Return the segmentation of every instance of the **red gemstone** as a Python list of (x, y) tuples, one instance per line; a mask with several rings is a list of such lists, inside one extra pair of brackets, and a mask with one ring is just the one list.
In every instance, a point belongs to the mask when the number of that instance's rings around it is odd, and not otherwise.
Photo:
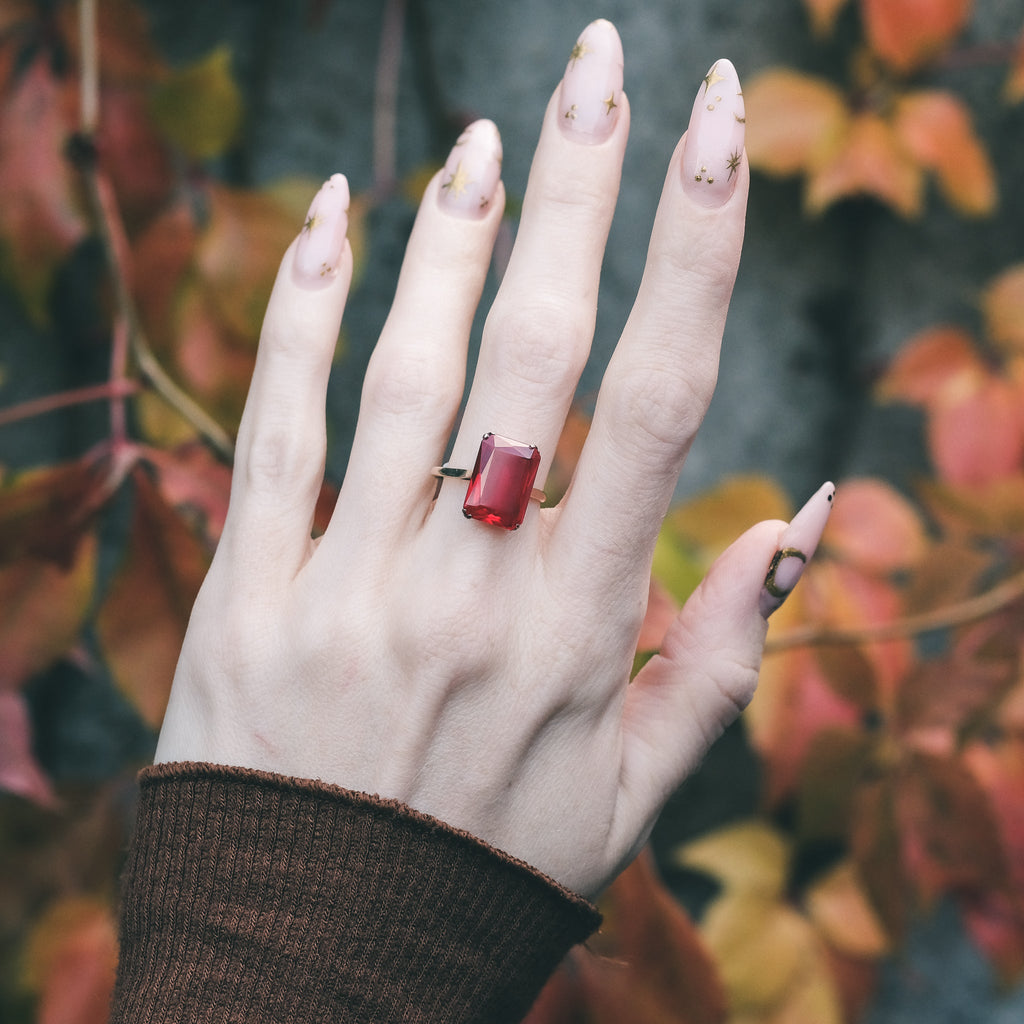
[(463, 511), (468, 518), (514, 530), (523, 522), (541, 459), (537, 447), (489, 433), (482, 440), (470, 480)]

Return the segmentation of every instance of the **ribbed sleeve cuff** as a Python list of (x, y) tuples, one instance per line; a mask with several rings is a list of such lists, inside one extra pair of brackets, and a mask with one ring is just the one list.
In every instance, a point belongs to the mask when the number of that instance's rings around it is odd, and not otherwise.
[(166, 764), (143, 770), (137, 827), (124, 875), (119, 972), (111, 1024), (218, 1024), (236, 1021), (297, 1024), (309, 1022), (511, 1022), (520, 1020), (567, 950), (593, 932), (601, 921), (594, 906), (526, 865), (461, 832), (401, 804), (323, 784), (239, 768), (199, 764)]

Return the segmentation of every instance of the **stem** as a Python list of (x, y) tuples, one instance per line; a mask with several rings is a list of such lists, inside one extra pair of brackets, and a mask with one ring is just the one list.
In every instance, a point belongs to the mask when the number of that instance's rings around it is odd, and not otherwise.
[(792, 648), (831, 645), (847, 645), (905, 638), (940, 629), (946, 629), (978, 621), (1006, 608), (1024, 597), (1024, 570), (1010, 577), (991, 589), (959, 603), (876, 625), (845, 628), (832, 628), (809, 625), (790, 630), (768, 640), (765, 646), (765, 653), (773, 653)]
[(100, 400), (118, 399), (137, 393), (141, 388), (137, 382), (127, 379), (113, 379), (107, 382), (25, 401), (0, 411), (0, 427), (4, 427), (24, 419), (46, 414), (70, 406)]
[(373, 113), (373, 160), (374, 194), (378, 200), (389, 196), (394, 190), (397, 178), (396, 166), (397, 114), (397, 97), (405, 14), (405, 0), (388, 0), (384, 13), (375, 82)]
[[(219, 457), (230, 464), (233, 457), (233, 443), (223, 428), (171, 379), (154, 355), (143, 333), (128, 280), (129, 247), (112, 186), (99, 169), (94, 139), (99, 117), (99, 82), (95, 0), (79, 0), (80, 30), (82, 46), (82, 129), (72, 141), (72, 151), (83, 180), (86, 199), (103, 248), (113, 288), (116, 313), (110, 385), (126, 373), (127, 351), (133, 356), (141, 379), (192, 425)], [(124, 440), (123, 427), (118, 411), (112, 410), (112, 429), (116, 439)]]

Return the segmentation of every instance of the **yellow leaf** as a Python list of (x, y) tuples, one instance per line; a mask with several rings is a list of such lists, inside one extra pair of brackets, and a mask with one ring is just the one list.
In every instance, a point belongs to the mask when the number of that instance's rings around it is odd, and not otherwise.
[(687, 843), (677, 850), (674, 859), (677, 864), (707, 873), (721, 882), (728, 893), (741, 893), (766, 900), (774, 900), (784, 892), (788, 875), (790, 852), (787, 840), (778, 832), (763, 821), (753, 819), (735, 824)]
[(803, 0), (811, 19), (813, 28), (816, 34), (820, 36), (828, 35), (833, 30), (837, 16), (844, 6), (846, 6), (847, 0)]
[(916, 217), (921, 211), (923, 187), (923, 172), (895, 134), (890, 124), (878, 115), (867, 112), (857, 115), (851, 122), (846, 136), (839, 145), (813, 168), (807, 183), (806, 204), (811, 213), (820, 213), (838, 200), (856, 196), (871, 196), (890, 206), (905, 217)]
[(152, 99), (152, 112), (157, 124), (170, 140), (192, 158), (202, 160), (213, 158), (225, 152), (238, 136), (243, 115), (241, 94), (231, 72), (231, 54), (227, 47), (221, 46), (193, 64), (174, 73), (155, 90)]
[(989, 337), (1001, 347), (1024, 353), (1024, 263), (1011, 266), (992, 281), (982, 295), (981, 304)]
[(811, 919), (825, 939), (836, 950), (857, 957), (875, 958), (884, 955), (890, 948), (889, 937), (868, 899), (855, 865), (850, 861), (843, 861), (813, 885), (807, 893), (807, 907)]
[(921, 165), (935, 172), (939, 185), (947, 201), (962, 214), (973, 216), (984, 216), (992, 213), (997, 205), (998, 197), (995, 175), (985, 149), (975, 134), (970, 113), (958, 98), (947, 92), (931, 90), (907, 94), (898, 101), (893, 118), (894, 129), (904, 146)]
[(793, 507), (776, 481), (766, 476), (751, 474), (730, 477), (710, 490), (682, 504), (669, 515), (668, 523), (673, 534), (687, 544), (699, 548), (703, 557), (713, 559), (756, 522), (765, 519), (789, 520)]
[(706, 565), (698, 559), (693, 551), (689, 550), (674, 537), (667, 526), (663, 525), (656, 542), (652, 565), (652, 576), (681, 606), (699, 584), (706, 570)]
[(782, 68), (766, 70), (745, 83), (744, 96), (746, 115), (746, 148), (751, 165), (764, 172), (781, 176), (794, 174), (820, 163), (826, 154), (834, 151), (847, 132), (849, 116), (844, 98), (836, 87), (825, 80)]

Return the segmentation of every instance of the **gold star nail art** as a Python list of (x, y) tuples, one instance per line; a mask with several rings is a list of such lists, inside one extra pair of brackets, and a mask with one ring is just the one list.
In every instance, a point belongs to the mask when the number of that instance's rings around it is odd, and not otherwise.
[(316, 213), (312, 213), (307, 218), (303, 226), (303, 232), (309, 232), (320, 223), (320, 219)]
[(463, 166), (461, 160), (452, 175), (447, 181), (442, 183), (442, 189), (448, 190), (452, 196), (460, 196), (464, 194), (471, 181)]
[(606, 112), (609, 116), (613, 109), (617, 108), (618, 105), (614, 102), (614, 93), (611, 93), (607, 98), (602, 101), (606, 108)]
[(710, 70), (704, 79), (705, 85), (705, 92), (718, 82), (726, 80), (726, 76), (720, 75), (717, 71), (717, 62)]
[(729, 157), (727, 161), (727, 165), (729, 170), (729, 180), (737, 171), (742, 158), (738, 151), (734, 151)]
[(571, 67), (574, 69), (578, 61), (591, 51), (582, 40), (578, 40), (574, 46), (570, 54), (570, 59)]

